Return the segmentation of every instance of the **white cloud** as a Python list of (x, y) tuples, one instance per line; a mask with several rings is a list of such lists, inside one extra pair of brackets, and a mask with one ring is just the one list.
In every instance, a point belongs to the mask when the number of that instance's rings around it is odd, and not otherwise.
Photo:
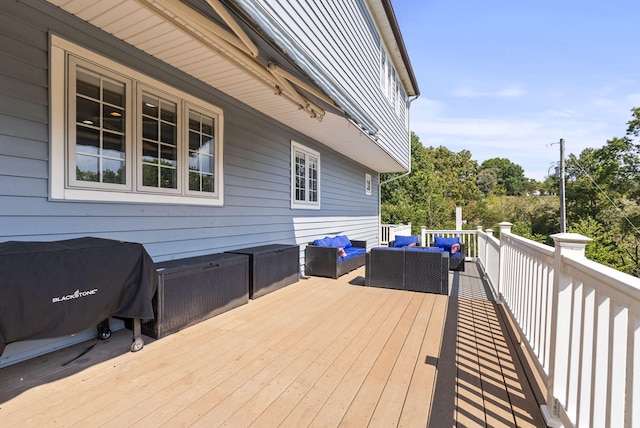
[(522, 87), (515, 85), (492, 91), (490, 90), (481, 90), (465, 86), (455, 89), (452, 94), (456, 97), (462, 97), (475, 98), (480, 97), (503, 98), (515, 98), (527, 95), (527, 92)]
[(547, 110), (547, 111), (543, 113), (543, 115), (547, 115), (551, 117), (560, 118), (578, 118), (583, 116), (583, 114), (577, 111), (571, 109), (565, 108), (567, 109), (557, 110)]

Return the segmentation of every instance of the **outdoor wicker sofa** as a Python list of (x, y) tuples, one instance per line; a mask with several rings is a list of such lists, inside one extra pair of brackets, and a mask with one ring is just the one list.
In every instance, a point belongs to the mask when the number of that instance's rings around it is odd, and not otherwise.
[[(328, 277), (336, 279), (342, 275), (364, 265), (367, 245), (366, 240), (349, 240), (344, 234), (343, 236), (332, 238), (326, 238), (309, 243), (305, 249), (305, 275), (312, 276), (319, 276)], [(343, 257), (340, 250), (344, 250)], [(338, 243), (340, 238), (343, 243)]]
[(365, 267), (365, 285), (369, 286), (448, 295), (449, 289), (449, 279), (448, 275), (449, 265), (449, 253), (428, 247), (404, 247), (400, 248), (388, 247), (376, 247), (367, 253)]

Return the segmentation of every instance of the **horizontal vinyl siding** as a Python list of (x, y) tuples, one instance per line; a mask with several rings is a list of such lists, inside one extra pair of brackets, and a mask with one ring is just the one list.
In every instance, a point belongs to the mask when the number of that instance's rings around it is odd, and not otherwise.
[[(379, 128), (379, 144), (391, 155), (403, 165), (409, 167), (410, 157), (409, 133), (404, 120), (399, 117), (380, 88), (380, 53), (378, 45), (379, 36), (371, 33), (371, 23), (369, 18), (362, 15), (367, 10), (362, 0), (329, 0), (318, 2), (310, 2), (303, 0), (282, 0), (268, 1), (261, 0), (261, 4), (300, 45), (319, 65), (329, 72), (340, 85), (372, 118)], [(408, 114), (405, 103), (401, 108), (403, 114)]]
[[(378, 211), (377, 174), (278, 123), (221, 93), (105, 34), (46, 3), (35, 0), (0, 3), (0, 242), (11, 240), (46, 241), (92, 236), (142, 243), (155, 261), (159, 261), (272, 243), (301, 243), (301, 255), (305, 243), (328, 234), (345, 233), (354, 239), (366, 239), (372, 246), (378, 242)], [(94, 203), (48, 200), (49, 149), (48, 98), (48, 29), (58, 35), (222, 108), (225, 116), (224, 145), (225, 206), (209, 207), (154, 204)], [(291, 139), (321, 153), (321, 210), (291, 210), (290, 205), (290, 156)], [(364, 196), (364, 173), (373, 176), (373, 195)]]

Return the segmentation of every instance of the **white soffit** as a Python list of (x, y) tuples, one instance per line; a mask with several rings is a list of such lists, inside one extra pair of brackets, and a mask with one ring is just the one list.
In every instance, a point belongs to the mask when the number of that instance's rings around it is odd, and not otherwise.
[(289, 99), (275, 94), (273, 86), (267, 81), (236, 62), (231, 61), (216, 52), (200, 40), (188, 34), (174, 23), (165, 20), (136, 0), (109, 1), (99, 0), (47, 0), (51, 3), (112, 35), (248, 105), (257, 110), (377, 172), (404, 172), (405, 168), (347, 119), (327, 111), (322, 121), (312, 118)]

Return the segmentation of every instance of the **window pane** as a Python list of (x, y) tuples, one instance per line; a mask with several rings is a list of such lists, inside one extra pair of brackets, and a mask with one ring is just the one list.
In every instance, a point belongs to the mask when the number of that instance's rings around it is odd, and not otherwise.
[(199, 150), (200, 146), (200, 134), (192, 131), (190, 131), (189, 134), (189, 150), (191, 151), (195, 151)]
[(115, 160), (109, 159), (103, 159), (103, 182), (108, 183), (124, 184), (125, 181), (124, 176), (124, 168), (125, 164), (124, 161)]
[(173, 189), (177, 188), (177, 173), (176, 169), (172, 168), (161, 168), (161, 187), (164, 188), (173, 188)]
[(87, 125), (99, 127), (100, 125), (100, 106), (99, 102), (91, 100), (81, 97), (76, 97), (76, 123), (81, 123)]
[(168, 122), (173, 123), (177, 123), (177, 104), (171, 103), (161, 102), (161, 119)]
[(122, 109), (115, 108), (104, 104), (103, 109), (103, 120), (104, 128), (110, 130), (120, 132), (124, 132), (125, 127), (124, 114)]
[(142, 105), (142, 109), (143, 115), (149, 116), (155, 118), (159, 118), (158, 111), (159, 111), (158, 107), (159, 101), (158, 99), (147, 94), (143, 94)]
[(202, 176), (202, 191), (204, 192), (208, 192), (213, 193), (214, 191), (214, 176), (212, 175)]
[(158, 177), (158, 166), (143, 164), (143, 186), (157, 187)]
[(125, 100), (125, 85), (119, 82), (110, 81), (105, 79), (103, 82), (103, 101), (112, 105), (123, 108)]
[(199, 166), (198, 159), (198, 153), (196, 152), (192, 152), (194, 153), (190, 153), (189, 160), (189, 169), (197, 171), (199, 169), (198, 164)]
[(126, 155), (125, 151), (126, 151), (125, 139), (123, 135), (116, 134), (105, 132), (103, 135), (103, 155), (107, 157), (112, 158), (124, 160)]
[(200, 133), (201, 129), (200, 130), (200, 125), (201, 121), (200, 116), (201, 115), (196, 112), (190, 111), (189, 114), (189, 129), (197, 132)]
[(161, 134), (160, 141), (166, 143), (177, 144), (176, 130), (176, 126), (172, 124), (164, 123), (164, 121), (161, 125)]
[(202, 133), (211, 136), (213, 136), (214, 128), (214, 123), (213, 118), (203, 116), (202, 121)]
[(214, 169), (213, 162), (213, 157), (205, 155), (200, 155), (200, 168), (201, 172), (212, 174)]
[(100, 133), (98, 130), (89, 128), (80, 125), (76, 125), (76, 153), (80, 153), (97, 155), (99, 153), (100, 143)]
[(81, 181), (100, 182), (99, 165), (99, 158), (91, 156), (77, 155), (76, 158), (76, 179)]
[(158, 140), (158, 121), (154, 119), (146, 117), (143, 117), (143, 138), (156, 141)]
[(157, 144), (145, 141), (143, 144), (143, 162), (148, 163), (153, 163), (157, 164), (159, 156), (158, 155), (158, 148)]
[(161, 145), (161, 161), (162, 165), (168, 165), (173, 167), (177, 167), (177, 154), (176, 147), (167, 145)]
[(200, 150), (201, 153), (211, 155), (213, 156), (214, 154), (215, 143), (213, 139), (209, 139), (205, 137), (204, 136), (205, 139)]
[(99, 76), (87, 72), (79, 68), (78, 68), (76, 72), (76, 89), (77, 93), (87, 96), (96, 100), (100, 100), (100, 80)]
[(190, 172), (189, 175), (189, 190), (192, 191), (200, 191), (200, 176), (201, 175), (196, 172)]

